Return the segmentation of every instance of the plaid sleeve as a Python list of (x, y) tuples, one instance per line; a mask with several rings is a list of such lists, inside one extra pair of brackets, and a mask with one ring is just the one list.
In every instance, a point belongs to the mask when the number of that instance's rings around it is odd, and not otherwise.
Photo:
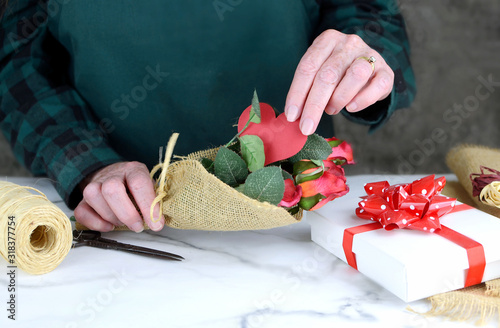
[(410, 47), (405, 28), (405, 23), (395, 0), (320, 0), (321, 10), (319, 33), (327, 29), (335, 29), (347, 34), (357, 34), (369, 45), (380, 54), (395, 73), (395, 78), (393, 90), (390, 96), (362, 111), (355, 113), (349, 113), (343, 109), (342, 113), (351, 120), (363, 124), (370, 125), (370, 132), (374, 131), (384, 123), (396, 109), (409, 107), (415, 96), (416, 91), (415, 80), (409, 57)]
[(108, 146), (107, 140), (98, 123), (92, 116), (88, 106), (66, 80), (68, 57), (62, 46), (52, 38), (46, 27), (47, 17), (46, 1), (17, 0), (12, 1), (0, 21), (0, 127), (10, 144), (17, 159), (36, 176), (47, 176), (55, 181), (57, 190), (69, 207), (74, 208), (82, 197), (76, 185), (89, 174), (99, 168), (123, 160), (120, 156)]

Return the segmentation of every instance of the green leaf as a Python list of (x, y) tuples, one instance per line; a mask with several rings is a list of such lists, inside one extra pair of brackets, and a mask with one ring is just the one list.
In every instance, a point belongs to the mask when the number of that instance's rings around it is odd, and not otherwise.
[[(296, 184), (300, 184), (307, 181), (315, 180), (319, 178), (323, 175), (324, 171), (324, 166), (323, 161), (312, 160), (314, 161), (303, 160), (295, 163), (293, 172), (294, 172)], [(308, 170), (312, 171), (305, 174), (303, 172)]]
[(324, 165), (323, 160), (318, 160), (312, 159), (311, 162), (312, 162), (318, 166), (319, 166), (323, 167)]
[(306, 174), (300, 174), (296, 176), (296, 184), (300, 184), (305, 182), (315, 180), (319, 178), (323, 175), (324, 171), (323, 168), (318, 168), (318, 169), (310, 173)]
[(317, 195), (309, 197), (303, 197), (299, 202), (299, 207), (300, 207), (306, 210), (310, 210), (313, 207), (320, 201), (326, 197), (320, 194), (317, 194)]
[(300, 209), (300, 207), (299, 206), (295, 206), (286, 210), (288, 211), (290, 215), (294, 215), (298, 213)]
[(308, 136), (307, 140), (303, 148), (295, 155), (289, 159), (293, 162), (297, 162), (304, 159), (315, 160), (326, 160), (328, 156), (332, 153), (332, 148), (324, 138), (316, 134), (313, 134)]
[(236, 139), (235, 141), (228, 145), (227, 146), (228, 149), (233, 151), (237, 153), (240, 151), (240, 144), (238, 140)]
[(234, 187), (235, 190), (241, 193), (244, 193), (245, 186), (244, 182), (243, 184), (241, 184), (237, 186)]
[(214, 161), (211, 160), (207, 158), (202, 158), (201, 161), (201, 163), (203, 166), (208, 172), (213, 174), (214, 172)]
[(263, 142), (259, 136), (253, 135), (246, 135), (239, 138), (241, 146), (241, 154), (243, 159), (246, 163), (250, 172), (255, 172), (255, 171), (264, 167), (265, 159), (264, 146)]
[(245, 180), (248, 175), (248, 171), (247, 166), (245, 162), (239, 155), (225, 147), (221, 147), (217, 153), (216, 157), (214, 162), (215, 174), (220, 180), (227, 184), (231, 186), (235, 186), (245, 181)]
[(293, 164), (293, 175), (297, 175), (300, 174), (305, 171), (311, 169), (320, 167), (324, 166), (322, 165), (322, 161), (320, 165), (318, 165), (312, 161), (302, 160), (304, 161), (299, 161)]
[(256, 90), (254, 90), (254, 92), (252, 100), (252, 105), (251, 110), (249, 116), (249, 121), (257, 124), (261, 122), (261, 116), (260, 105), (258, 97)]
[(338, 140), (334, 140), (328, 141), (329, 145), (333, 148), (338, 146), (345, 140), (336, 139)]
[(256, 199), (262, 202), (268, 202), (274, 205), (278, 205), (283, 198), (285, 187), (281, 168), (277, 167), (265, 167), (248, 175), (245, 184), (244, 194), (251, 198)]

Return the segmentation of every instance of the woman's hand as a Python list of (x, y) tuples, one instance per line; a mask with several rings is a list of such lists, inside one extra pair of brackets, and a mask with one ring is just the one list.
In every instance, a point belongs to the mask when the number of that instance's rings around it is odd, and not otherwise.
[[(302, 58), (298, 65), (286, 100), (285, 111), (288, 121), (294, 122), (300, 117), (300, 128), (303, 134), (308, 135), (312, 134), (316, 129), (324, 110), (329, 115), (338, 114), (344, 107), (350, 112), (360, 111), (380, 100), (385, 99), (392, 91), (394, 80), (394, 73), (377, 51), (369, 47), (359, 36), (344, 34), (335, 30), (327, 30), (317, 37)], [(375, 57), (376, 62), (372, 65), (366, 58)]]
[[(161, 230), (165, 224), (162, 216), (158, 222), (152, 222), (150, 215), (150, 207), (156, 195), (154, 189), (153, 183), (146, 165), (138, 162), (119, 162), (100, 169), (82, 182), (83, 194), (83, 199), (75, 209), (75, 217), (78, 222), (93, 230), (102, 231), (111, 231), (115, 226), (126, 225), (131, 231), (142, 232), (144, 220), (150, 228), (155, 231)], [(159, 204), (154, 207), (154, 220), (158, 220), (159, 210)], [(142, 214), (142, 218), (132, 200), (132, 196)]]

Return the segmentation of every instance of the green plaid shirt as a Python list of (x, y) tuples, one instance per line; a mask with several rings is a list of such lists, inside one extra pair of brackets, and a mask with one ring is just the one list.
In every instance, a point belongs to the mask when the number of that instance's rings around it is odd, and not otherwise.
[[(268, 67), (252, 60), (251, 47), (241, 52), (233, 64), (226, 58), (220, 63), (205, 50), (204, 55), (210, 63), (206, 71), (183, 62), (184, 53), (167, 59), (166, 64), (181, 62), (179, 72), (174, 63), (170, 68), (173, 78), (156, 76), (156, 80), (166, 79), (160, 91), (152, 91), (143, 97), (145, 107), (153, 111), (164, 106), (184, 109), (202, 107), (204, 116), (191, 115), (194, 131), (201, 135), (197, 139), (187, 126), (181, 136), (186, 143), (179, 145), (181, 152), (194, 151), (230, 139), (233, 120), (247, 104), (256, 85), (262, 100), (277, 106), (283, 104), (296, 63), (314, 37), (326, 29), (358, 34), (371, 46), (380, 53), (395, 72), (395, 85), (391, 96), (366, 110), (353, 114), (343, 111), (350, 119), (375, 129), (384, 123), (395, 109), (409, 107), (415, 93), (414, 77), (409, 63), (409, 47), (403, 20), (394, 1), (384, 0), (316, 1), (312, 0), (209, 1), (196, 3), (192, 1), (172, 2), (161, 0), (155, 4), (170, 6), (178, 12), (190, 12), (192, 22), (197, 14), (205, 25), (199, 29), (191, 29), (183, 15), (174, 15), (167, 20), (150, 8), (143, 17), (137, 15), (143, 8), (135, 8), (127, 14), (127, 6), (154, 7), (155, 0), (119, 4), (110, 1), (105, 3), (75, 2), (15, 0), (10, 2), (0, 22), (0, 125), (16, 156), (35, 176), (47, 176), (55, 181), (57, 190), (70, 207), (75, 207), (82, 197), (77, 185), (90, 173), (109, 164), (125, 160), (139, 160), (151, 165), (157, 158), (157, 145), (145, 142), (153, 137), (165, 142), (172, 130), (182, 130), (185, 125), (177, 111), (168, 112), (172, 120), (165, 120), (164, 133), (156, 137), (150, 124), (154, 118), (141, 125), (136, 121), (149, 115), (131, 116), (126, 120), (115, 119), (121, 113), (108, 106), (115, 97), (113, 87), (130, 79), (130, 72), (137, 66), (136, 78), (141, 79), (148, 71), (153, 77), (158, 67), (145, 65), (139, 56), (145, 54), (152, 56), (158, 48), (182, 44), (178, 34), (152, 35), (160, 41), (147, 43), (151, 35), (142, 26), (151, 26), (155, 19), (168, 27), (181, 26), (194, 39), (199, 34), (197, 44), (204, 49), (211, 49), (212, 44), (234, 45), (241, 35), (247, 35), (248, 26), (262, 33), (252, 41), (259, 54), (263, 52), (258, 44), (264, 44), (276, 54), (282, 47), (290, 55), (270, 56)], [(199, 84), (198, 97), (185, 96), (181, 80), (171, 81), (181, 74), (194, 79), (193, 89)], [(222, 103), (235, 111), (222, 112), (212, 105)], [(139, 141), (136, 145), (120, 141), (131, 135)], [(221, 77), (217, 70), (227, 64), (230, 72)], [(221, 91), (231, 87), (241, 89), (241, 95), (235, 90), (228, 96)], [(212, 27), (217, 34), (217, 39), (205, 40)], [(112, 64), (121, 60), (131, 65), (126, 69)], [(118, 47), (130, 42), (138, 46), (122, 49)], [(85, 64), (102, 74), (93, 80), (93, 72)], [(211, 77), (220, 89), (210, 89)], [(242, 24), (246, 19), (253, 19), (254, 25)], [(101, 37), (105, 41), (100, 45), (92, 44)], [(228, 126), (228, 131), (218, 127), (218, 123)], [(234, 33), (221, 34), (220, 28)], [(245, 82), (235, 81), (243, 75)], [(271, 40), (274, 29), (278, 36)], [(124, 78), (109, 77), (112, 73)], [(117, 53), (105, 53), (109, 48)], [(289, 36), (280, 39), (279, 33)], [(80, 39), (89, 42), (82, 46)], [(117, 8), (125, 8), (116, 15)], [(211, 93), (203, 94), (209, 88)], [(248, 58), (240, 58), (249, 53)], [(253, 66), (246, 67), (243, 62)]]

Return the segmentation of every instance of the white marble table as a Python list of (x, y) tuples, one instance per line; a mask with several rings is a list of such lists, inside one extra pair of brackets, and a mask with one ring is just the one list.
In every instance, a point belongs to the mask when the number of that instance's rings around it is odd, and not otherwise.
[[(265, 231), (225, 232), (184, 231), (167, 228), (159, 233), (110, 232), (106, 237), (129, 243), (160, 249), (182, 255), (187, 259), (182, 262), (171, 262), (114, 251), (83, 247), (72, 250), (60, 266), (48, 274), (36, 276), (17, 270), (17, 305), (16, 322), (7, 318), (8, 283), (7, 262), (0, 257), (0, 327), (49, 327), (54, 328), (87, 327), (200, 327), (208, 328), (299, 327), (405, 327), (409, 328), (446, 327), (472, 327), (470, 323), (451, 322), (441, 318), (427, 318), (407, 310), (408, 305), (419, 312), (429, 310), (429, 303), (425, 300), (406, 304), (311, 241), (307, 216), (302, 222), (289, 226)], [(47, 179), (3, 177), (10, 182), (37, 187), (68, 214), (73, 215), (64, 205)], [(357, 176), (348, 178), (349, 184), (390, 179), (394, 182), (411, 182), (417, 177)]]

